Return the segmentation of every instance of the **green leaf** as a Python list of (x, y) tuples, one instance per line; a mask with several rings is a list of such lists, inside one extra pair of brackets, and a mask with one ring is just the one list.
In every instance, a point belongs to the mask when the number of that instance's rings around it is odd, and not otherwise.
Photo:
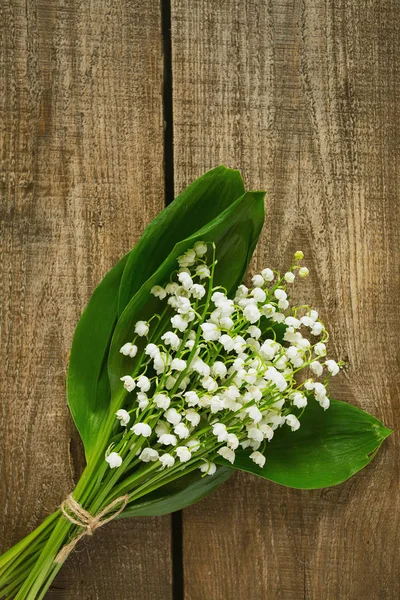
[[(157, 271), (146, 282), (132, 299), (121, 316), (115, 329), (109, 356), (109, 375), (113, 397), (121, 398), (122, 387), (120, 380), (121, 376), (132, 372), (139, 357), (133, 359), (123, 356), (119, 351), (120, 347), (134, 337), (134, 327), (137, 320), (142, 319), (147, 319), (155, 313), (160, 313), (164, 305), (150, 294), (151, 288), (155, 285), (161, 285), (168, 281), (171, 273), (177, 268), (177, 257), (182, 254), (198, 240), (216, 242), (216, 256), (218, 261), (215, 272), (215, 282), (219, 285), (223, 285), (229, 291), (233, 289), (241, 282), (250, 260), (261, 230), (264, 218), (264, 192), (247, 192), (210, 223), (185, 240), (179, 242)], [(113, 411), (118, 405), (118, 401), (111, 406)]]
[(131, 253), (122, 278), (119, 299), (119, 314), (121, 314), (131, 299), (141, 286), (156, 270), (164, 261), (173, 249), (176, 243), (188, 237), (214, 219), (244, 193), (244, 187), (240, 172), (223, 166), (219, 166), (209, 171), (189, 185), (181, 194), (148, 225), (132, 253)]
[(127, 254), (107, 274), (95, 290), (87, 306), (80, 319), (75, 332), (72, 345), (67, 380), (67, 398), (71, 413), (84, 445), (87, 460), (94, 447), (96, 440), (94, 433), (101, 427), (109, 410), (110, 389), (108, 379), (104, 377), (105, 369), (102, 376), (102, 367), (105, 363), (110, 342), (117, 318), (118, 294), (122, 274), (129, 255)]
[(218, 467), (215, 475), (202, 477), (199, 471), (190, 473), (162, 487), (142, 498), (130, 505), (125, 509), (120, 518), (124, 518), (134, 516), (158, 516), (171, 513), (182, 509), (202, 499), (211, 493), (229, 478), (233, 473), (232, 469), (225, 467)]
[(110, 389), (107, 371), (107, 356), (110, 343), (118, 316), (118, 303), (121, 311), (130, 299), (168, 256), (175, 243), (189, 236), (197, 229), (212, 219), (243, 193), (243, 183), (239, 172), (220, 166), (210, 171), (195, 181), (168, 207), (159, 214), (148, 226), (134, 249), (122, 259), (105, 277), (96, 289), (76, 328), (72, 346), (67, 382), (67, 396), (71, 412), (85, 447), (86, 458), (88, 459), (95, 445), (98, 434), (110, 410)]
[[(336, 485), (345, 481), (364, 467), (372, 460), (384, 439), (391, 434), (391, 430), (387, 429), (381, 422), (369, 414), (349, 404), (339, 401), (331, 400), (331, 406), (327, 411), (323, 411), (317, 402), (311, 399), (301, 419), (301, 428), (294, 433), (286, 426), (277, 430), (265, 453), (266, 459), (265, 466), (261, 469), (250, 459), (248, 451), (237, 451), (234, 467), (255, 474), (285, 486), (303, 489), (317, 489)], [(214, 461), (229, 466), (223, 458)]]

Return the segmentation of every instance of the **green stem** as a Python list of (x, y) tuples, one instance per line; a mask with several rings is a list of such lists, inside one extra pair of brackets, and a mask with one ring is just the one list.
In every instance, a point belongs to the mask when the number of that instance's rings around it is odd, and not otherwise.
[(25, 561), (21, 568), (16, 570), (10, 583), (6, 587), (0, 586), (3, 588), (0, 593), (0, 598), (8, 598), (12, 597), (11, 595), (26, 578), (29, 571), (34, 564), (38, 557), (38, 551), (36, 554), (32, 555), (30, 559)]
[[(139, 444), (135, 445), (130, 454), (124, 461), (122, 465), (116, 471), (108, 482), (104, 487), (99, 495), (95, 499), (93, 503), (90, 508), (91, 514), (96, 514), (104, 503), (108, 495), (116, 484), (119, 479), (122, 476), (124, 469), (125, 471), (129, 464), (134, 458)], [(120, 472), (118, 471), (123, 470)]]
[(41, 588), (53, 566), (54, 561), (59, 551), (64, 544), (67, 537), (71, 529), (75, 527), (61, 515), (58, 522), (41, 553), (38, 560), (26, 579), (15, 598), (15, 600), (36, 600), (38, 594)]
[(42, 589), (40, 593), (35, 600), (42, 600), (47, 592), (62, 566), (62, 564), (54, 563), (54, 565), (47, 578), (47, 581), (43, 584)]
[(14, 560), (25, 548), (30, 547), (37, 537), (45, 531), (55, 520), (59, 513), (57, 511), (50, 515), (33, 531), (24, 538), (3, 554), (0, 558), (0, 576), (2, 575), (4, 567)]
[(145, 470), (141, 472), (139, 471), (135, 472), (132, 476), (120, 483), (119, 485), (112, 489), (112, 494), (108, 500), (110, 502), (122, 495), (132, 490), (132, 486), (134, 482), (138, 483), (142, 480), (148, 478), (148, 475), (152, 472), (157, 468), (160, 468), (160, 466), (157, 462), (152, 464)]

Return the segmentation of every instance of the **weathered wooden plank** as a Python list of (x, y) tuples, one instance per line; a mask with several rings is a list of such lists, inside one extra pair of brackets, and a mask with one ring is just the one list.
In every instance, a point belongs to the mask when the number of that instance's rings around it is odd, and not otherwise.
[[(0, 543), (2, 551), (27, 533), (72, 490), (74, 477), (82, 466), (82, 455), (77, 436), (65, 402), (65, 377), (73, 329), (94, 287), (110, 267), (134, 244), (145, 225), (163, 206), (163, 185), (162, 49), (160, 3), (118, 0), (118, 2), (61, 0), (55, 2), (14, 0), (1, 3), (1, 86), (0, 95), (2, 120), (1, 151), (1, 296), (2, 314), (1, 327), (0, 480)], [(168, 517), (159, 519), (141, 519), (110, 524), (80, 548), (66, 563), (49, 598), (166, 599), (171, 597), (170, 521)]]
[[(398, 57), (400, 41), (396, 4), (390, 0), (378, 2), (331, 0), (317, 3), (309, 0), (223, 2), (172, 0), (175, 169), (177, 191), (208, 168), (222, 162), (241, 169), (249, 187), (268, 189), (265, 227), (253, 268), (270, 265), (285, 268), (296, 249), (304, 249), (312, 275), (295, 293), (296, 300), (307, 300), (318, 308), (332, 335), (331, 353), (346, 360), (348, 366), (332, 387), (334, 395), (369, 410), (393, 428), (400, 418), (398, 357), (400, 322), (398, 313), (400, 240), (399, 235), (399, 108), (400, 78)], [(237, 475), (214, 495), (183, 513), (185, 593), (186, 600), (265, 599), (397, 599), (400, 595), (398, 542), (400, 530), (398, 435), (394, 435), (368, 469), (338, 488), (310, 492), (290, 490), (244, 475)]]

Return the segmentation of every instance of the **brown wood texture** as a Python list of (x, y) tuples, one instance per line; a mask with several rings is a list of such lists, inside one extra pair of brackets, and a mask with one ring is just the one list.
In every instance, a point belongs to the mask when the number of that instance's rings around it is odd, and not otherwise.
[[(65, 378), (72, 335), (78, 319), (94, 288), (106, 272), (134, 243), (147, 223), (164, 206), (161, 7), (159, 1), (120, 0), (110, 1), (46, 0), (7, 0), (0, 5), (1, 49), (0, 54), (1, 152), (1, 282), (0, 525), (1, 552), (31, 530), (71, 491), (75, 477), (82, 467), (82, 452), (65, 400)], [(171, 591), (170, 517), (120, 521), (99, 531), (93, 540), (83, 542), (75, 555), (70, 557), (47, 597), (57, 599), (169, 600)]]
[[(400, 81), (398, 3), (391, 1), (300, 0), (172, 1), (173, 94), (176, 192), (209, 168), (221, 163), (241, 169), (249, 188), (267, 188), (265, 227), (252, 269), (270, 266), (285, 268), (295, 250), (303, 249), (312, 274), (309, 280), (296, 287), (294, 297), (316, 306), (331, 332), (331, 354), (348, 362), (344, 371), (332, 387), (332, 394), (368, 410), (392, 427), (399, 427), (399, 270), (400, 248), (399, 187)], [(400, 539), (399, 470), (399, 436), (395, 433), (368, 468), (338, 488), (317, 491), (292, 491), (245, 474), (237, 475), (212, 496), (182, 514), (185, 600), (322, 600), (397, 600), (400, 596), (398, 543)]]

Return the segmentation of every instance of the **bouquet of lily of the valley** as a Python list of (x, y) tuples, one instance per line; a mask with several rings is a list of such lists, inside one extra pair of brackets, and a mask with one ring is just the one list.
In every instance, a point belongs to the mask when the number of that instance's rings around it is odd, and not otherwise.
[(309, 274), (300, 250), (282, 275), (268, 266), (254, 276), (249, 287), (242, 283), (264, 221), (264, 192), (245, 192), (239, 172), (219, 166), (194, 182), (148, 226), (138, 244), (107, 274), (94, 293), (77, 326), (71, 352), (67, 384), (68, 404), (84, 445), (87, 465), (76, 487), (51, 516), (0, 558), (0, 597), (21, 599), (42, 599), (58, 571), (79, 540), (114, 518), (171, 513), (199, 500), (225, 481), (238, 468), (287, 486), (312, 489), (341, 483), (367, 464), (390, 431), (370, 415), (346, 403), (329, 399), (327, 385), (343, 366), (327, 356), (328, 334), (316, 311), (308, 306), (293, 306), (290, 301), (290, 288)]

